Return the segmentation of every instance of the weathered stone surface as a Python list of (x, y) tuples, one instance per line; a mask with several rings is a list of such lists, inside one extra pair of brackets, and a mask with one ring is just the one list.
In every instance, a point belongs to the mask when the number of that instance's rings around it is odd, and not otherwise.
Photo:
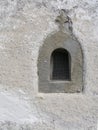
[[(27, 125), (25, 124), (25, 120), (20, 124), (11, 120), (7, 120), (7, 113), (3, 113), (2, 120), (0, 118), (0, 129), (3, 130), (7, 129), (8, 130), (14, 129), (19, 130), (23, 129), (26, 130), (32, 130), (33, 128), (39, 130), (63, 130), (67, 129), (74, 130), (96, 130), (98, 123), (98, 1), (96, 0), (36, 0), (0, 0), (0, 91), (6, 91), (10, 93), (14, 92), (24, 103), (24, 100), (28, 102), (28, 106), (30, 106), (27, 111), (31, 111), (36, 105), (35, 113), (40, 121), (39, 125), (29, 120), (27, 121)], [(38, 94), (38, 85), (37, 64), (38, 56), (40, 47), (42, 46), (46, 37), (53, 34), (59, 30), (58, 25), (55, 21), (61, 9), (67, 10), (68, 15), (72, 21), (73, 33), (81, 44), (83, 52), (84, 58), (84, 92), (80, 94)], [(9, 107), (5, 104), (0, 107), (1, 109)], [(12, 101), (12, 107), (14, 104)], [(17, 108), (20, 105), (16, 105)], [(23, 105), (25, 109), (26, 106)], [(9, 113), (10, 112), (8, 108)]]
[[(46, 38), (44, 42), (44, 45), (40, 48), (38, 60), (38, 78), (39, 86), (38, 84), (39, 92), (52, 93), (75, 93), (82, 92), (83, 90), (84, 83), (83, 78), (83, 53), (79, 42), (74, 39), (69, 35), (65, 33), (60, 30), (51, 36)], [(54, 50), (59, 48), (63, 48), (67, 50), (68, 51), (70, 55), (71, 69), (71, 80), (69, 81), (60, 80), (56, 81), (57, 80), (51, 80), (50, 76), (51, 70), (51, 55)]]

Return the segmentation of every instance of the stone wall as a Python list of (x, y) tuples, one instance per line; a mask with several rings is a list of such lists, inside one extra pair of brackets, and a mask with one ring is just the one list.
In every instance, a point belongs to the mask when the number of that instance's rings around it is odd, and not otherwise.
[[(96, 130), (98, 117), (98, 24), (97, 26), (98, 20), (98, 1), (96, 0), (36, 0), (0, 0), (0, 91), (6, 91), (10, 93), (14, 93), (20, 98), (27, 101), (29, 106), (30, 106), (29, 111), (32, 111), (32, 108), (37, 107), (34, 111), (37, 116), (40, 117), (41, 123), (37, 129), (42, 130), (63, 130), (67, 129), (74, 130)], [(46, 94), (38, 93), (38, 85), (37, 64), (38, 56), (40, 47), (42, 46), (46, 37), (55, 33), (59, 30), (58, 24), (55, 21), (56, 17), (58, 16), (61, 9), (65, 10), (72, 21), (73, 33), (78, 40), (81, 44), (83, 52), (84, 60), (84, 89), (83, 93), (77, 94), (61, 94)], [(16, 127), (16, 129), (21, 129), (22, 127), (27, 128), (23, 122), (19, 127), (19, 124), (15, 125), (10, 123), (10, 127), (8, 127), (8, 122), (2, 125), (2, 129), (10, 129)], [(32, 129), (32, 125), (33, 123), (28, 120), (27, 122), (28, 126), (28, 129)], [(2, 118), (1, 122), (8, 119), (3, 120)]]

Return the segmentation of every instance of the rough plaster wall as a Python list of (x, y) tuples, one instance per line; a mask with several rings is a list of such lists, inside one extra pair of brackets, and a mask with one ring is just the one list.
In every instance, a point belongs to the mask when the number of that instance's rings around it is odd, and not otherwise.
[[(40, 130), (87, 130), (97, 130), (98, 118), (98, 63), (98, 25), (97, 27), (98, 19), (98, 0), (36, 0), (0, 0), (0, 91), (5, 94), (0, 93), (2, 100), (4, 97), (4, 101), (1, 100), (0, 115), (2, 115), (0, 119), (0, 130), (22, 130), (20, 129), (29, 130), (35, 129)], [(44, 42), (45, 38), (58, 30), (58, 25), (54, 22), (56, 17), (59, 13), (59, 9), (66, 9), (73, 22), (73, 30), (74, 34), (80, 42), (83, 50), (84, 58), (84, 92), (80, 94), (39, 94), (38, 91), (37, 63), (39, 48)], [(22, 105), (22, 109), (26, 110), (27, 114), (18, 111), (18, 109), (20, 110)], [(34, 123), (32, 119), (35, 119), (36, 115), (37, 119)], [(14, 110), (15, 112), (17, 118), (14, 118)], [(22, 117), (22, 122), (19, 121), (20, 117)], [(17, 109), (13, 108), (16, 105)], [(30, 113), (30, 117), (29, 118), (28, 113)], [(9, 101), (9, 104), (5, 103)], [(11, 112), (11, 115), (7, 114)], [(14, 97), (16, 94), (16, 98)], [(18, 102), (17, 104), (14, 103)], [(11, 99), (8, 98), (11, 97)], [(8, 117), (11, 116), (11, 118)]]

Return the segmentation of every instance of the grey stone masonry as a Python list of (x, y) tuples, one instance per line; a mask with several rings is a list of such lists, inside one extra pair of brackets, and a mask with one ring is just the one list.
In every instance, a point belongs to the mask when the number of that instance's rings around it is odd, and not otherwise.
[[(83, 57), (81, 47), (79, 43), (79, 42), (74, 39), (68, 34), (65, 33), (61, 31), (59, 31), (57, 32), (51, 36), (47, 37), (44, 42), (43, 46), (40, 48), (38, 62), (38, 67), (39, 85), (39, 92), (50, 93), (65, 93), (63, 92), (69, 93), (82, 92), (83, 88)], [(59, 48), (63, 48), (66, 49), (69, 53), (71, 57), (71, 79), (70, 81), (58, 80), (51, 80), (50, 76), (51, 74), (51, 62), (50, 64), (51, 59), (51, 55), (54, 50)]]

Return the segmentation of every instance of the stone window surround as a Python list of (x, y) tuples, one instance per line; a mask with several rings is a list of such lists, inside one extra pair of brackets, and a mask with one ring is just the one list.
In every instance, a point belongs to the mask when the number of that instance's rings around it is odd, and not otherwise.
[[(69, 35), (61, 31), (59, 31), (52, 35), (47, 37), (44, 42), (44, 43), (41, 47), (39, 51), (38, 64), (38, 80), (39, 84), (38, 88), (39, 92), (46, 93), (71, 93), (82, 92), (83, 88), (83, 55), (81, 47), (79, 42), (74, 39)], [(58, 49), (59, 48), (63, 48), (67, 50), (70, 53), (71, 57), (71, 81), (67, 81), (53, 80), (50, 79), (50, 74), (51, 70), (50, 65), (50, 60), (52, 52), (56, 49)]]

